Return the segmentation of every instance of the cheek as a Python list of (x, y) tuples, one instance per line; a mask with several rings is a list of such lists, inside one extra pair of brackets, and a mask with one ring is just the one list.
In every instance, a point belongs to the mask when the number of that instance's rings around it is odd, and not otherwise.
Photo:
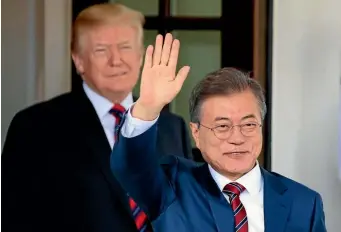
[(91, 73), (95, 74), (103, 72), (106, 66), (106, 61), (103, 59), (91, 59), (93, 60), (89, 60), (89, 63), (88, 61), (87, 66)]
[(221, 154), (221, 144), (223, 143), (213, 135), (204, 134), (206, 135), (200, 136), (199, 140), (200, 142), (200, 148), (207, 156), (208, 154), (208, 158), (212, 160), (213, 159)]
[(133, 55), (129, 58), (129, 62), (127, 62), (129, 66), (131, 74), (132, 74), (134, 80), (136, 80), (140, 77), (139, 76), (141, 68), (141, 64), (139, 56), (135, 55)]
[(262, 136), (257, 136), (259, 137), (255, 137), (251, 142), (252, 146), (252, 152), (254, 156), (258, 157), (261, 151), (262, 147), (262, 138), (263, 140)]
[(141, 57), (139, 53), (134, 51), (130, 51), (132, 52), (126, 52), (121, 54), (122, 58), (126, 64), (127, 64), (132, 68), (139, 68), (141, 65)]

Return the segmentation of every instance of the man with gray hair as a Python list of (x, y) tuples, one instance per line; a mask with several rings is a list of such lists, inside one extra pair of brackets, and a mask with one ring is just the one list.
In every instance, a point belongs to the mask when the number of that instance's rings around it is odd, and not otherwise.
[(199, 165), (178, 157), (168, 156), (160, 165), (157, 160), (156, 139), (157, 127), (155, 123), (163, 106), (172, 100), (180, 90), (190, 68), (185, 66), (175, 73), (180, 43), (167, 33), (164, 44), (162, 36), (156, 38), (155, 49), (152, 45), (147, 49), (144, 68), (142, 74), (141, 94), (135, 105), (129, 109), (121, 127), (119, 140), (111, 156), (111, 170), (123, 187), (137, 202), (150, 218), (155, 231), (175, 231), (179, 232), (191, 231), (258, 232), (262, 231), (281, 232), (305, 231), (318, 232), (326, 231), (322, 199), (318, 193), (300, 184), (276, 173), (267, 171), (259, 166), (257, 160), (262, 148), (262, 126), (266, 111), (265, 99), (260, 85), (246, 74), (233, 68), (224, 68), (209, 74), (195, 87), (190, 98), (191, 132), (196, 144), (207, 163)]

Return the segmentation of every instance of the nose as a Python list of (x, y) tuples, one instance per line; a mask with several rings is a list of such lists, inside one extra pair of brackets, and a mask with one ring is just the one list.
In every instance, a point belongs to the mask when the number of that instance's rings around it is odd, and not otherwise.
[(111, 51), (110, 56), (108, 60), (109, 65), (113, 67), (114, 66), (118, 66), (122, 64), (122, 57), (120, 51), (116, 48), (112, 48)]
[(245, 138), (241, 132), (240, 128), (241, 127), (235, 126), (231, 128), (231, 132), (229, 133), (231, 133), (228, 139), (228, 142), (232, 144), (239, 145), (245, 142)]

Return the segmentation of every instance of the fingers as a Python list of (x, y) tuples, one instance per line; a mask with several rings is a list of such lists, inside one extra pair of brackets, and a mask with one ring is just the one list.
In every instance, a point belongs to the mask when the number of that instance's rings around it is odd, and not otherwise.
[(189, 66), (185, 66), (181, 68), (178, 73), (174, 81), (176, 82), (176, 88), (180, 90), (183, 84), (189, 73), (190, 69), (190, 67)]
[(163, 65), (167, 65), (170, 57), (171, 47), (172, 49), (173, 38), (172, 34), (168, 33), (167, 33), (165, 37), (165, 38), (162, 51), (161, 58), (161, 64)]
[(168, 64), (169, 67), (175, 72), (178, 60), (179, 51), (180, 47), (180, 41), (176, 39), (173, 42), (170, 53)]
[(180, 44), (179, 40), (173, 40), (173, 38), (172, 34), (168, 33), (167, 33), (164, 40), (162, 35), (157, 35), (155, 43), (155, 45), (152, 64), (153, 66), (156, 65), (162, 64), (163, 65), (169, 65), (171, 60), (172, 58), (172, 60), (171, 64), (174, 69), (175, 70), (178, 58), (178, 56)]
[(154, 49), (152, 45), (149, 45), (147, 48), (145, 56), (144, 67), (145, 68), (151, 68), (153, 63), (153, 51)]
[(155, 43), (155, 46), (153, 60), (153, 66), (155, 65), (159, 65), (160, 63), (161, 56), (162, 50), (163, 40), (163, 36), (161, 35), (157, 35)]

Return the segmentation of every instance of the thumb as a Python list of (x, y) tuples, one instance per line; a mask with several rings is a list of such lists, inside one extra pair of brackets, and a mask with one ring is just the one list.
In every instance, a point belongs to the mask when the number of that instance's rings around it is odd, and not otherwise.
[(189, 73), (190, 69), (190, 67), (189, 66), (185, 66), (181, 68), (178, 73), (175, 79), (177, 89), (179, 89), (180, 90), (183, 84)]

